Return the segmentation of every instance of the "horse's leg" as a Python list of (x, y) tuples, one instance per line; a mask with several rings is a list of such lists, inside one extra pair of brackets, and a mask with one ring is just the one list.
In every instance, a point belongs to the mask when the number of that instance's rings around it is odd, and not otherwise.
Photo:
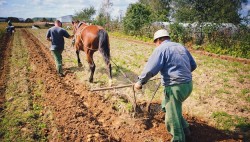
[(112, 68), (110, 62), (107, 63), (107, 68), (109, 76), (109, 86), (112, 86)]
[(79, 53), (81, 51), (77, 50), (76, 49), (76, 53), (78, 62), (78, 67), (82, 67), (82, 64), (80, 60)]
[(89, 64), (90, 70), (91, 74), (90, 72), (89, 82), (93, 83), (91, 82), (93, 82), (93, 78), (95, 70), (95, 66), (96, 68), (94, 61), (93, 62), (93, 57), (94, 51), (88, 51), (87, 55), (86, 53), (87, 57), (87, 60)]

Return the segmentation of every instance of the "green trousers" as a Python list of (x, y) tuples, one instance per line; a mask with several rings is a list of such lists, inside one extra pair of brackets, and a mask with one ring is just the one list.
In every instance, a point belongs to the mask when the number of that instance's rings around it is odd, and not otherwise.
[(54, 57), (57, 71), (59, 73), (63, 73), (62, 66), (62, 54), (63, 50), (51, 50), (52, 53)]
[(164, 92), (164, 98), (162, 101), (162, 110), (166, 112), (165, 117), (165, 121), (166, 127), (168, 131), (173, 137), (171, 141), (185, 142), (186, 141), (185, 138), (184, 129), (188, 127), (189, 127), (189, 125), (182, 115), (182, 102), (187, 99), (187, 97), (191, 94), (193, 86), (192, 81), (191, 82), (183, 84), (181, 84), (170, 86), (166, 86)]

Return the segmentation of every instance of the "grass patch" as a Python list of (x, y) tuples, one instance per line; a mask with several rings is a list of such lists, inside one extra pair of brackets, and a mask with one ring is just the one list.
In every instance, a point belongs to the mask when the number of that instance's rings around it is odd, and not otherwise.
[(153, 38), (149, 38), (144, 36), (133, 36), (127, 35), (123, 33), (119, 32), (109, 32), (109, 35), (117, 37), (124, 38), (132, 40), (138, 40), (151, 43), (153, 42), (152, 39)]
[(237, 77), (237, 81), (242, 84), (243, 84), (245, 80), (243, 75), (240, 75)]
[(6, 32), (7, 23), (4, 22), (3, 24), (1, 21), (0, 26), (0, 40)]
[(122, 112), (129, 113), (133, 111), (133, 105), (129, 102), (128, 102), (123, 99), (119, 99), (114, 103), (113, 108), (116, 110)]
[(246, 131), (245, 130), (250, 128), (250, 123), (247, 118), (246, 118), (230, 115), (228, 113), (224, 112), (213, 112), (212, 114), (212, 118), (214, 119), (216, 123), (216, 127), (221, 130), (227, 130), (225, 131), (231, 130), (235, 130), (233, 129), (238, 128), (242, 131)]
[(246, 88), (244, 89), (242, 89), (241, 92), (240, 97), (243, 97), (246, 101), (250, 103), (250, 96), (249, 92), (250, 94), (250, 89)]
[(227, 94), (231, 94), (232, 93), (224, 88), (219, 88), (221, 89), (216, 90), (216, 94), (223, 94), (223, 93)]

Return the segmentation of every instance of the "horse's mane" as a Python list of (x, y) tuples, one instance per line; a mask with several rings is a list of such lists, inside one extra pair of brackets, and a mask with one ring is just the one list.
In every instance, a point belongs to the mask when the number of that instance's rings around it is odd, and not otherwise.
[(77, 26), (78, 29), (82, 24), (86, 24), (83, 22), (79, 22), (79, 24)]
[(77, 28), (81, 27), (82, 25), (87, 26), (88, 26), (88, 24), (84, 22), (80, 21), (77, 26)]

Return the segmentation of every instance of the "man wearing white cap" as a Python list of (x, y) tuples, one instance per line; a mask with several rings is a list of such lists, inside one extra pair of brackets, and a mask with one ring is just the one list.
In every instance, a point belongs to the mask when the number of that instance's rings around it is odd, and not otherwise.
[(164, 98), (162, 102), (162, 108), (165, 113), (166, 111), (165, 119), (166, 127), (169, 132), (173, 136), (171, 141), (176, 142), (185, 142), (187, 137), (191, 135), (187, 121), (183, 118), (182, 113), (182, 102), (187, 99), (187, 97), (191, 94), (193, 86), (192, 81), (192, 74), (191, 72), (195, 70), (197, 66), (192, 56), (186, 48), (182, 45), (178, 43), (170, 41), (169, 33), (164, 28), (155, 32), (154, 37), (154, 42), (156, 47), (145, 66), (143, 72), (138, 78), (138, 82), (135, 83), (134, 88), (137, 89), (142, 89), (142, 85), (146, 84), (149, 79), (159, 73), (160, 71), (161, 75), (161, 80), (162, 84), (165, 88), (164, 89)]

